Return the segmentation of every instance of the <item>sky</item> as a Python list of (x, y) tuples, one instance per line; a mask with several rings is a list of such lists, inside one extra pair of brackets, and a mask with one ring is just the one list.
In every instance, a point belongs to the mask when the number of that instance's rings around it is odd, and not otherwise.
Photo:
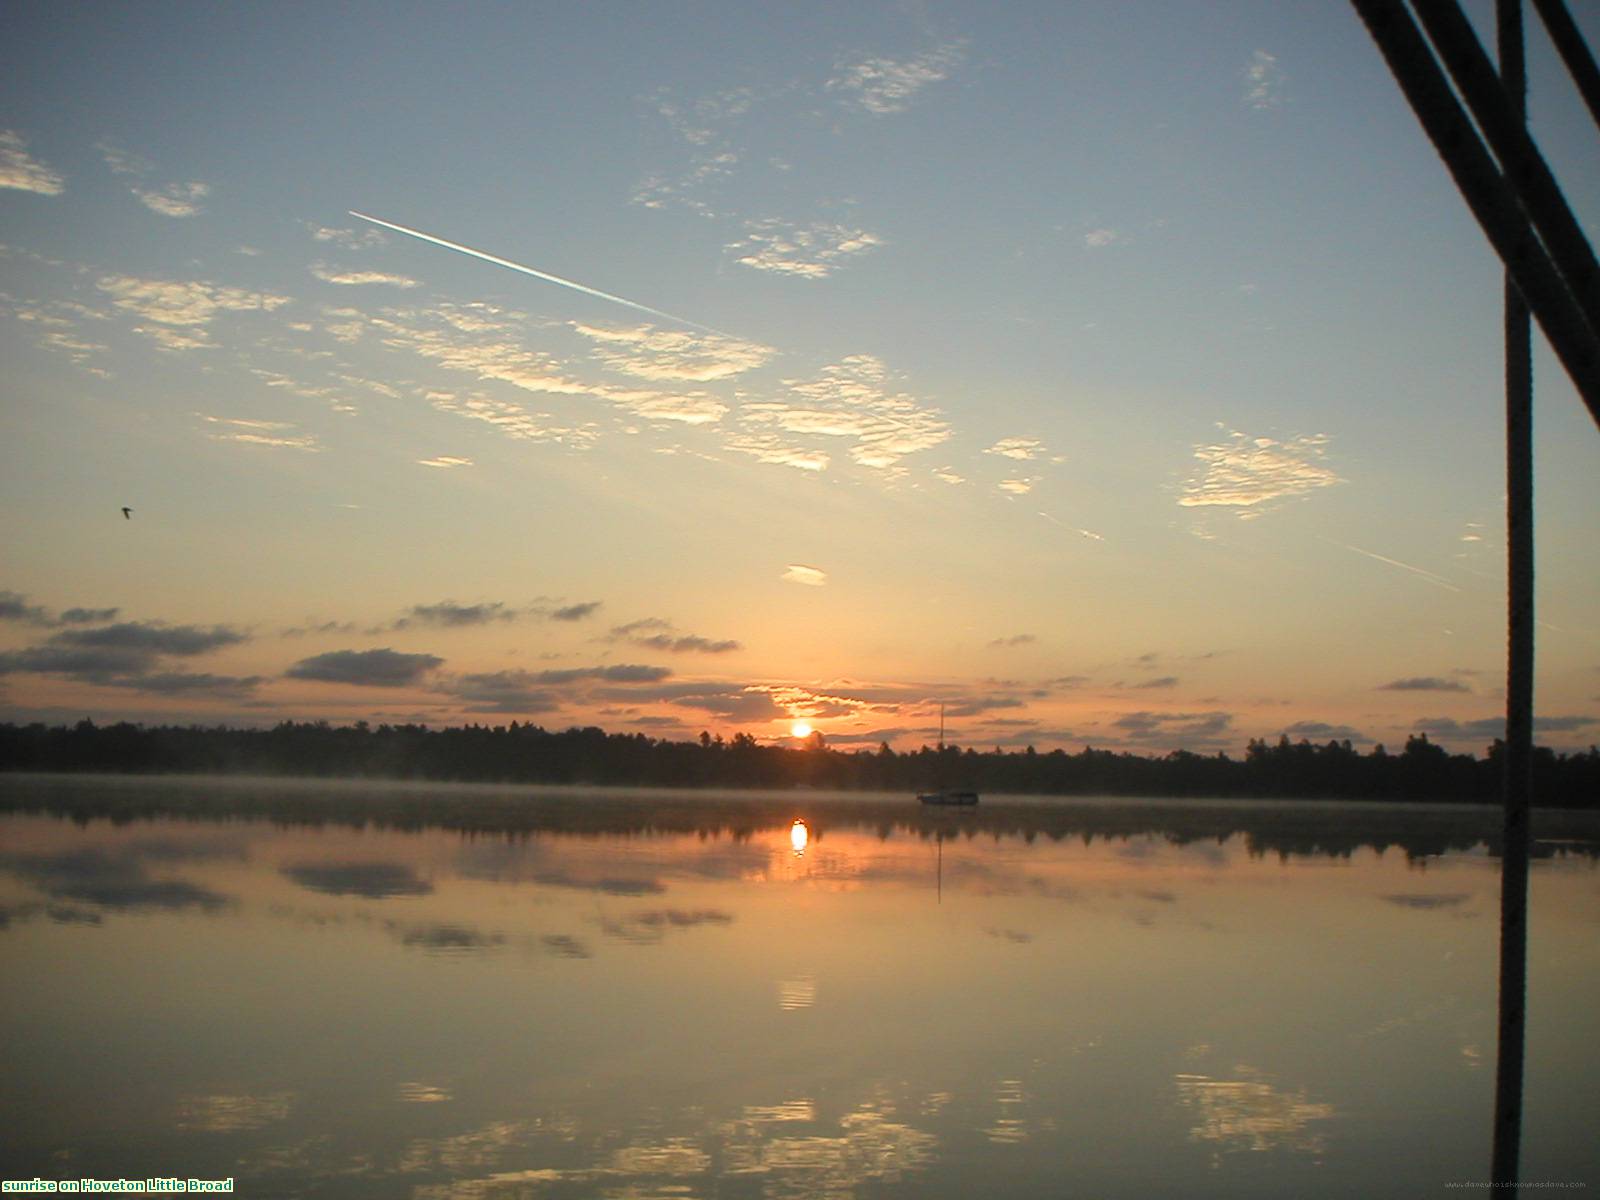
[[(786, 744), (811, 725), (833, 746), (914, 748), (939, 736), (972, 748), (1240, 752), (1253, 737), (1401, 746), (1412, 733), (1476, 754), (1503, 728), (1505, 547), (1499, 266), (1352, 9), (1341, 3), (812, 4), (128, 4), (20, 2), (0, 12), (0, 517), (0, 720), (590, 725), (672, 739), (741, 733)], [(1600, 741), (1600, 432), (1541, 339), (1535, 355), (1539, 652), (1536, 739), (1564, 751)], [(1593, 242), (1600, 217), (1600, 137), (1530, 12), (1531, 127)]]

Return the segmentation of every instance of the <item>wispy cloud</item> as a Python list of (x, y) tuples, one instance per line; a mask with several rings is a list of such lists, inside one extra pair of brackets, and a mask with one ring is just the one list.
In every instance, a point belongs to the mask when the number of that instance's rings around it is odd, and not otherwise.
[(894, 380), (885, 364), (871, 355), (854, 355), (829, 366), (809, 381), (786, 380), (787, 399), (745, 402), (738, 413), (746, 436), (730, 440), (727, 447), (769, 461), (783, 462), (780, 451), (820, 456), (821, 462), (798, 460), (787, 464), (817, 469), (827, 464), (827, 456), (814, 445), (795, 444), (793, 436), (850, 439), (849, 457), (860, 466), (883, 470), (895, 469), (904, 457), (934, 447), (950, 437), (950, 428), (937, 409), (926, 407), (908, 394), (894, 390)]
[(881, 244), (880, 237), (863, 230), (832, 223), (799, 225), (774, 218), (746, 221), (743, 239), (728, 244), (725, 248), (738, 264), (757, 270), (809, 279), (826, 278), (851, 259)]
[(780, 578), (784, 581), (809, 586), (819, 587), (827, 585), (828, 577), (826, 572), (819, 568), (802, 564), (788, 564)]
[(827, 90), (838, 93), (845, 101), (879, 116), (905, 111), (923, 89), (947, 78), (964, 57), (965, 42), (953, 41), (945, 45), (907, 59), (898, 60), (880, 56), (861, 56), (842, 60), (825, 86)]
[(1127, 238), (1117, 230), (1107, 227), (1101, 227), (1089, 231), (1084, 234), (1084, 245), (1090, 249), (1100, 249), (1114, 245), (1126, 243)]
[(1029, 494), (1039, 481), (1037, 478), (1011, 478), (1000, 481), (997, 485), (998, 490), (1014, 496)]
[(203, 211), (202, 201), (211, 193), (210, 185), (200, 182), (173, 183), (161, 188), (133, 187), (133, 194), (150, 210), (162, 215), (175, 218), (186, 218), (195, 216)]
[[(173, 183), (157, 187), (132, 185), (130, 189), (137, 199), (153, 212), (173, 218), (186, 218), (195, 216), (203, 211), (202, 201), (210, 195), (211, 187), (207, 183), (190, 181)], [(107, 141), (102, 141), (95, 145), (109, 169), (116, 175), (140, 177), (150, 174), (156, 169), (152, 163)]]
[(598, 434), (591, 428), (558, 424), (547, 414), (533, 413), (517, 403), (477, 394), (462, 397), (446, 392), (428, 392), (427, 401), (438, 410), (487, 423), (503, 436), (517, 440), (558, 443), (581, 449), (592, 445)]
[(407, 289), (418, 286), (417, 281), (406, 276), (372, 270), (357, 270), (339, 269), (323, 263), (316, 263), (309, 268), (311, 275), (325, 282), (343, 286), (364, 286), (379, 285)]
[(322, 447), (314, 435), (295, 432), (296, 426), (292, 423), (220, 417), (197, 413), (203, 421), (218, 428), (207, 432), (207, 436), (214, 440), (272, 447), (303, 450), (313, 452), (320, 451)]
[(1242, 71), (1244, 86), (1243, 102), (1254, 109), (1268, 109), (1278, 107), (1283, 103), (1286, 77), (1274, 55), (1259, 49), (1254, 52), (1250, 62)]
[(30, 192), (43, 195), (59, 195), (65, 190), (65, 182), (60, 173), (33, 158), (27, 151), (27, 141), (18, 131), (0, 129), (0, 187)]
[(361, 250), (386, 245), (387, 237), (377, 229), (356, 230), (343, 228), (328, 227), (307, 223), (307, 229), (313, 239), (320, 242), (330, 243), (347, 250)]
[(1021, 461), (1028, 461), (1051, 457), (1042, 442), (1037, 439), (1022, 437), (1011, 437), (1002, 439), (984, 451), (984, 453)]
[(448, 469), (473, 466), (475, 461), (469, 458), (450, 456), (439, 456), (434, 458), (414, 460), (420, 465), (424, 465), (431, 468)]
[(222, 312), (271, 312), (290, 303), (290, 297), (270, 293), (214, 284), (206, 281), (182, 281), (109, 274), (96, 280), (96, 286), (111, 297), (114, 307), (157, 324), (153, 326), (136, 326), (135, 331), (149, 336), (168, 349), (204, 348), (212, 344), (205, 328)]
[(606, 327), (575, 323), (571, 327), (594, 344), (594, 356), (610, 369), (648, 380), (705, 383), (731, 378), (762, 366), (774, 356), (774, 349), (737, 338), (661, 329), (648, 325), (630, 328)]
[(1298, 496), (1343, 482), (1342, 478), (1324, 463), (1329, 439), (1326, 435), (1301, 435), (1283, 442), (1269, 437), (1253, 437), (1234, 430), (1225, 442), (1195, 447), (1194, 456), (1205, 466), (1186, 483), (1178, 504), (1185, 506), (1221, 506), (1249, 510), (1278, 499)]
[[(390, 346), (407, 349), (448, 369), (470, 373), (481, 380), (497, 380), (531, 393), (596, 399), (622, 411), (647, 420), (695, 425), (715, 423), (727, 412), (727, 405), (710, 393), (621, 386), (584, 380), (551, 355), (529, 349), (514, 316), (460, 310), (446, 304), (424, 311), (388, 310), (365, 321)], [(492, 422), (509, 436), (538, 440), (558, 440), (578, 444), (593, 440), (595, 433), (492, 397), (476, 396), (459, 400), (449, 393), (430, 393), (429, 399), (439, 407)]]

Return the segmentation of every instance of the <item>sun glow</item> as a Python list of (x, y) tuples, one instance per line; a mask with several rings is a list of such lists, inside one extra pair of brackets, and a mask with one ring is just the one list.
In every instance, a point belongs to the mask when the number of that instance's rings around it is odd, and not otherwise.
[(803, 820), (797, 818), (792, 824), (790, 832), (791, 845), (794, 855), (798, 857), (804, 853), (809, 840), (809, 831)]
[(807, 738), (813, 731), (813, 727), (809, 722), (802, 720), (796, 720), (791, 723), (791, 735), (796, 738)]

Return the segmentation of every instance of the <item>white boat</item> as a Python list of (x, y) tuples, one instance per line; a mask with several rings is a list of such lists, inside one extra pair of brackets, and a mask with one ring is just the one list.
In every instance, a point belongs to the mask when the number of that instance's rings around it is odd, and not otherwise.
[[(965, 806), (976, 805), (979, 801), (978, 793), (968, 790), (945, 788), (939, 788), (930, 792), (917, 793), (919, 802), (930, 805)], [(944, 706), (941, 702), (940, 734), (938, 744), (941, 766), (944, 749), (945, 715)]]

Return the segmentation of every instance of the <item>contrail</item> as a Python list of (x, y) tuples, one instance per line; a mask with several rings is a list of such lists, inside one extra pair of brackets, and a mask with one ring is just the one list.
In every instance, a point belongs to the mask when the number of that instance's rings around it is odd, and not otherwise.
[(1461, 588), (1451, 583), (1442, 577), (1428, 571), (1364, 549), (1323, 537), (1319, 539), (1328, 543), (1415, 574), (1433, 584), (1454, 592), (1460, 592)]
[(349, 215), (385, 228), (440, 246), (568, 288), (682, 325), (721, 337), (740, 340), (731, 334), (636, 302), (463, 245), (420, 231), (379, 219), (350, 209)]

